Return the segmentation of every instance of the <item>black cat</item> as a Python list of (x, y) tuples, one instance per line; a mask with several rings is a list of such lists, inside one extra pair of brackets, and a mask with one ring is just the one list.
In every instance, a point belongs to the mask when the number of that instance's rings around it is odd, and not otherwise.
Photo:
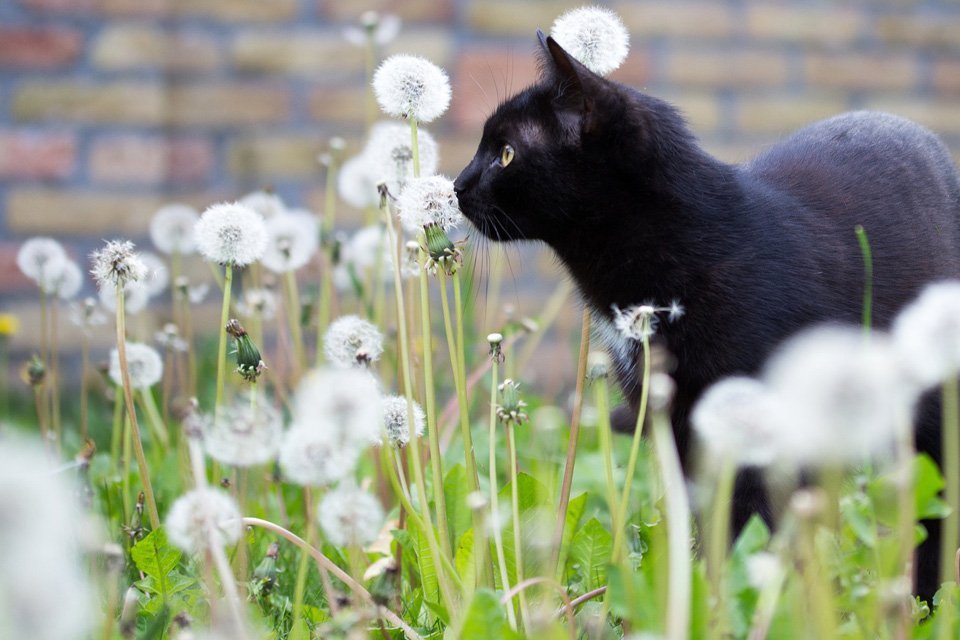
[[(744, 165), (726, 165), (703, 151), (674, 106), (593, 73), (538, 31), (543, 50), (541, 80), (498, 107), (486, 123), (476, 156), (454, 182), (463, 214), (485, 235), (499, 241), (538, 240), (549, 244), (568, 269), (601, 325), (611, 321), (613, 306), (679, 301), (687, 311), (681, 321), (660, 324), (657, 337), (676, 358), (673, 421), (681, 457), (689, 464), (688, 413), (702, 390), (722, 376), (755, 373), (782, 340), (808, 324), (827, 320), (860, 322), (864, 280), (863, 263), (854, 228), (862, 224), (872, 244), (874, 319), (881, 328), (931, 280), (960, 276), (960, 177), (947, 149), (930, 131), (891, 114), (851, 112), (805, 127)], [(638, 402), (640, 346), (606, 331), (620, 382), (632, 406)], [(770, 516), (759, 473), (746, 469), (738, 478), (733, 517), (739, 528), (753, 512)], [(920, 413), (917, 447), (939, 459), (939, 410), (928, 401)], [(934, 523), (919, 558), (919, 592), (928, 598), (935, 590), (937, 527)]]

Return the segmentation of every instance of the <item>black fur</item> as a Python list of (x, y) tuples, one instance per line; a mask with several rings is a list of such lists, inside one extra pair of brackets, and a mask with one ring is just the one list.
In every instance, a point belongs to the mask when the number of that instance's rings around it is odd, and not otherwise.
[[(947, 149), (929, 130), (887, 113), (854, 112), (809, 125), (744, 165), (726, 165), (703, 151), (676, 109), (665, 102), (591, 73), (543, 34), (542, 80), (501, 105), (486, 123), (476, 156), (454, 182), (462, 211), (482, 233), (498, 241), (539, 240), (551, 246), (577, 282), (582, 295), (599, 318), (612, 319), (612, 306), (680, 301), (687, 314), (675, 323), (661, 323), (657, 337), (675, 357), (677, 390), (672, 417), (682, 458), (689, 464), (688, 411), (704, 388), (724, 375), (756, 373), (772, 350), (785, 338), (808, 324), (826, 320), (860, 322), (864, 277), (863, 264), (854, 229), (859, 223), (870, 236), (874, 267), (874, 320), (881, 327), (930, 280), (960, 276), (960, 177)], [(739, 525), (755, 511), (769, 517), (760, 475), (746, 471), (739, 477), (734, 510)], [(611, 348), (625, 395), (634, 406), (639, 398), (639, 345), (619, 346), (613, 341)], [(939, 459), (939, 411), (926, 406), (918, 431), (918, 447)], [(937, 558), (922, 550), (919, 591), (927, 597), (933, 592)], [(515, 158), (505, 167), (499, 159), (504, 144), (514, 147)], [(936, 547), (937, 527), (933, 526), (927, 547)]]

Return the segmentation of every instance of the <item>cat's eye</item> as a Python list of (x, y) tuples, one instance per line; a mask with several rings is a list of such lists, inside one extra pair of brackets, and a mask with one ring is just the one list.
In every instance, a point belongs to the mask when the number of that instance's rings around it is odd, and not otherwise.
[(515, 155), (515, 151), (511, 145), (507, 144), (502, 147), (500, 158), (501, 167), (505, 167), (509, 165), (513, 159)]

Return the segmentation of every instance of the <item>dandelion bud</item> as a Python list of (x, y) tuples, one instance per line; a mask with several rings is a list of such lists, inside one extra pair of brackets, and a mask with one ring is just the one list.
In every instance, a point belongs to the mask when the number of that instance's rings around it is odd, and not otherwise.
[(489, 354), (492, 359), (499, 364), (503, 362), (504, 358), (501, 347), (503, 339), (502, 333), (491, 333), (486, 337), (490, 347)]
[(606, 377), (609, 375), (611, 364), (610, 356), (606, 352), (598, 351), (592, 351), (588, 353), (587, 360), (586, 377), (591, 380)]
[(260, 352), (238, 320), (232, 318), (226, 325), (225, 330), (236, 342), (236, 352), (237, 371), (247, 382), (256, 383), (263, 370), (267, 368), (261, 357)]
[(262, 597), (269, 594), (277, 584), (277, 558), (279, 554), (279, 544), (274, 541), (268, 548), (263, 560), (259, 563), (254, 572), (251, 586), (251, 590), (255, 596)]
[(39, 356), (35, 354), (31, 358), (24, 366), (23, 371), (23, 378), (26, 383), (33, 387), (37, 387), (43, 383), (45, 379), (46, 371), (45, 365)]
[(498, 417), (503, 424), (507, 426), (518, 426), (527, 420), (527, 415), (524, 410), (527, 404), (519, 397), (519, 385), (511, 379), (506, 379), (498, 388), (501, 395), (501, 402), (498, 406), (496, 412)]

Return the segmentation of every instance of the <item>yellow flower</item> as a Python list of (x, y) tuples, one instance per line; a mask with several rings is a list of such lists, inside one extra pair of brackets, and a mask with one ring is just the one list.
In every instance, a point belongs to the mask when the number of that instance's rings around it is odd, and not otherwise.
[(19, 331), (19, 320), (15, 315), (8, 313), (0, 313), (0, 336), (11, 336), (15, 334)]

